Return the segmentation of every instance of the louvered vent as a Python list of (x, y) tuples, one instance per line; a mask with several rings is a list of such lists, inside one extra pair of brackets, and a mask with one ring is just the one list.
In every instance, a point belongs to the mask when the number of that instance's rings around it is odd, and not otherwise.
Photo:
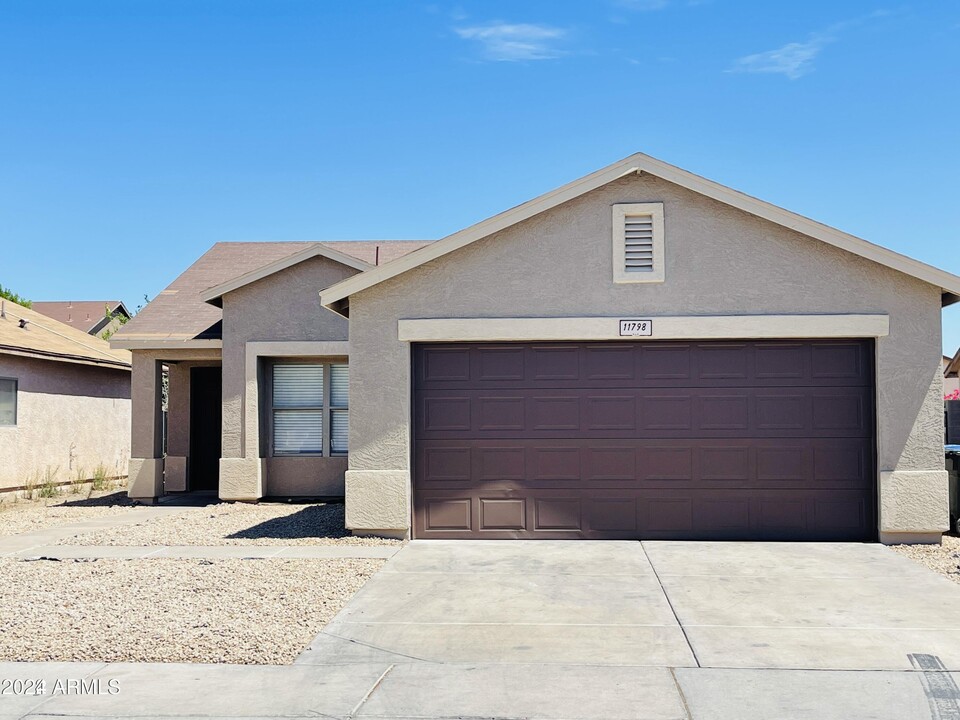
[(654, 240), (653, 217), (649, 215), (635, 215), (624, 217), (624, 268), (626, 272), (652, 272), (654, 268)]

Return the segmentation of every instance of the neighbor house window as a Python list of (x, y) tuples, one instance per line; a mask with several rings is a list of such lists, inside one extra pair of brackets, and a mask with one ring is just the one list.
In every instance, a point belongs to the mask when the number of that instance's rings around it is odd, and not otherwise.
[(613, 279), (615, 283), (664, 282), (664, 224), (663, 207), (661, 203), (628, 203), (613, 205)]
[(323, 363), (275, 363), (272, 368), (272, 408), (273, 456), (304, 455), (343, 455), (347, 454), (348, 402), (349, 377), (347, 364)]
[(0, 378), (0, 426), (15, 426), (17, 423), (17, 394), (18, 384), (16, 379), (8, 378)]

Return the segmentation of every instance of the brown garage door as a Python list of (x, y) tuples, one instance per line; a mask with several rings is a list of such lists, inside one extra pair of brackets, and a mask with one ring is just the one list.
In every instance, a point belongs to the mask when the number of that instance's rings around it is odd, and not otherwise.
[(873, 363), (872, 340), (482, 344), (433, 344), (414, 347), (414, 534), (421, 538), (573, 538), (855, 540), (875, 538)]

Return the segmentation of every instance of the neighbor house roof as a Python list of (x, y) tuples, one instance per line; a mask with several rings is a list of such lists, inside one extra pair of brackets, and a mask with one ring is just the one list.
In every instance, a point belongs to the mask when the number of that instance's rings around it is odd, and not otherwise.
[(130, 314), (122, 301), (117, 300), (103, 300), (99, 301), (34, 301), (30, 308), (57, 321), (84, 331), (89, 334), (97, 331), (102, 326), (107, 324), (107, 313), (113, 314), (118, 312), (130, 318)]
[(945, 362), (944, 377), (956, 377), (960, 376), (960, 350), (959, 348), (951, 360), (944, 355), (945, 361), (949, 359), (949, 362)]
[(222, 311), (216, 305), (223, 294), (312, 257), (325, 256), (361, 270), (375, 267), (377, 263), (389, 262), (427, 245), (426, 241), (387, 241), (274, 242), (219, 242), (188, 268), (111, 338), (112, 347), (138, 348), (187, 347), (215, 347), (220, 345)]
[(112, 349), (108, 343), (81, 330), (59, 322), (45, 315), (7, 300), (1, 300), (0, 305), (0, 354), (18, 355), (73, 363), (102, 366), (130, 370), (131, 354), (124, 350)]
[(322, 305), (346, 314), (350, 295), (406, 272), (492, 234), (514, 225), (628, 175), (646, 173), (746, 212), (922, 280), (940, 288), (944, 306), (960, 300), (960, 277), (874, 244), (704, 178), (641, 153), (637, 153), (559, 188), (451, 235), (389, 263), (344, 280), (321, 291)]

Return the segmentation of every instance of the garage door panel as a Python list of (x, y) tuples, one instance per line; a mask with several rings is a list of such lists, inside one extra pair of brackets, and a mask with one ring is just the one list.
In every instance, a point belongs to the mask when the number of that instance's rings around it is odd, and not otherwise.
[(633, 536), (639, 528), (638, 517), (638, 502), (635, 496), (627, 496), (619, 495), (608, 497), (593, 497), (587, 499), (587, 531), (598, 533), (623, 533)]
[(699, 490), (734, 486), (745, 489), (799, 489), (818, 487), (825, 491), (872, 488), (871, 439), (768, 438), (737, 440), (698, 439), (690, 440), (621, 439), (479, 440), (467, 447), (461, 440), (428, 440), (418, 444), (415, 480), (418, 487), (464, 487), (495, 484), (522, 492), (524, 487), (568, 486), (572, 483), (591, 488), (673, 488), (681, 486)]
[(738, 380), (748, 382), (755, 375), (753, 366), (754, 358), (749, 345), (741, 343), (737, 344), (716, 343), (696, 345), (695, 377), (699, 384), (715, 380), (723, 380), (727, 381)]
[(557, 343), (414, 346), (414, 533), (419, 537), (558, 538), (628, 538), (861, 540), (875, 537), (875, 468), (872, 342), (831, 340), (668, 343)]
[(526, 529), (527, 521), (526, 500), (522, 498), (488, 498), (480, 497), (479, 501), (480, 511), (479, 523), (482, 530), (504, 530), (521, 531)]
[(470, 437), (582, 438), (687, 437), (691, 438), (780, 437), (873, 437), (873, 401), (870, 389), (833, 387), (784, 389), (754, 388), (596, 389), (479, 389), (468, 395), (461, 391), (443, 390), (422, 391), (417, 399), (418, 414), (416, 425), (418, 439)]
[(560, 380), (577, 381), (581, 379), (581, 348), (577, 346), (562, 345), (560, 346), (535, 346), (529, 349), (530, 377), (533, 381), (556, 381)]
[(600, 388), (639, 385), (646, 387), (726, 387), (873, 386), (873, 344), (857, 340), (823, 340), (819, 341), (760, 341), (737, 343), (667, 343), (659, 342), (505, 345), (417, 345), (414, 350), (415, 382), (420, 389), (474, 389), (484, 387)]
[(522, 481), (527, 477), (526, 458), (526, 447), (521, 444), (512, 446), (494, 442), (489, 442), (482, 445), (478, 444), (473, 448), (475, 470), (474, 477), (481, 481), (487, 482), (494, 481)]

